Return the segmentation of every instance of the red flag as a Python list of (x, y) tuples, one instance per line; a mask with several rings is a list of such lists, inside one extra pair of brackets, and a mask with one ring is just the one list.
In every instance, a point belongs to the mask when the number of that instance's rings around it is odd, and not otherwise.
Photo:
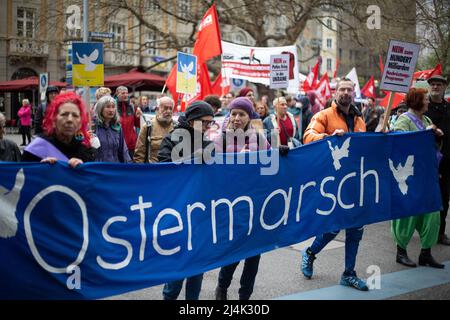
[(193, 54), (197, 56), (197, 63), (200, 65), (208, 60), (213, 57), (222, 54), (221, 40), (218, 20), (215, 3), (205, 14), (200, 24), (199, 29), (193, 51)]
[(316, 88), (316, 84), (319, 72), (319, 59), (316, 64), (312, 70), (308, 74), (303, 86), (305, 92), (309, 91), (315, 88)]
[(315, 91), (317, 97), (322, 105), (323, 106), (325, 105), (327, 100), (332, 97), (331, 93), (331, 90), (329, 80), (327, 73), (324, 73), (324, 74), (321, 78), (317, 86)]
[(366, 84), (361, 90), (361, 92), (364, 96), (368, 98), (370, 97), (376, 99), (376, 90), (374, 80), (374, 76), (371, 76), (369, 80)]
[(379, 54), (379, 61), (381, 74), (383, 74), (384, 70), (384, 65), (383, 63), (382, 56), (383, 55)]
[[(394, 109), (402, 102), (403, 102), (406, 96), (406, 94), (404, 93), (398, 93), (396, 92), (394, 96), (392, 105), (392, 109)], [(379, 104), (379, 105), (384, 107), (387, 108), (390, 95), (392, 94), (392, 92), (388, 92), (387, 94)]]
[(222, 96), (226, 94), (230, 91), (230, 85), (226, 83), (226, 79), (222, 78), (222, 74), (220, 73), (219, 73), (211, 87), (213, 95), (214, 94), (220, 96)]
[(333, 76), (334, 80), (337, 76), (337, 73), (339, 68), (340, 62), (340, 60), (338, 59), (336, 59), (336, 65), (335, 70)]
[(439, 63), (432, 69), (415, 72), (413, 76), (413, 80), (420, 79), (427, 79), (434, 75), (442, 75), (442, 67), (440, 63)]

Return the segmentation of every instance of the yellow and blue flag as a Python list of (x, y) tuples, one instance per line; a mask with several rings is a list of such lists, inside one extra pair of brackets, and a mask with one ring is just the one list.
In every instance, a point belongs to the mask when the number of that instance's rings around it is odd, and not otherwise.
[(72, 45), (72, 59), (73, 63), (72, 68), (73, 86), (104, 86), (104, 75), (103, 52), (103, 43), (94, 42), (88, 43), (74, 42)]

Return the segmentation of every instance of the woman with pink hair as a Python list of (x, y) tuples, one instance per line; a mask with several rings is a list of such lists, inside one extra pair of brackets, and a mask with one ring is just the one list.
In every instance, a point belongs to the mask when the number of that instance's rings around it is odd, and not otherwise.
[(83, 101), (73, 91), (58, 95), (52, 102), (46, 113), (43, 123), (43, 134), (39, 137), (35, 139), (26, 147), (22, 156), (22, 161), (31, 162), (37, 161), (54, 164), (57, 160), (67, 162), (71, 167), (75, 167), (80, 164), (94, 160), (95, 154), (94, 150), (90, 144), (90, 138), (88, 132), (88, 118)]

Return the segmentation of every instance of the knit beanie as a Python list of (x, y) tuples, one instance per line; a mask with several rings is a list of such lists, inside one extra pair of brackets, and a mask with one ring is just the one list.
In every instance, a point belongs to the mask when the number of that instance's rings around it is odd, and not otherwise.
[(239, 109), (243, 110), (249, 115), (250, 119), (256, 119), (260, 117), (258, 116), (254, 110), (253, 105), (249, 98), (243, 97), (239, 97), (234, 99), (229, 103), (228, 107), (230, 111), (234, 109)]
[(214, 116), (214, 112), (213, 108), (209, 104), (204, 101), (200, 100), (199, 100), (190, 104), (188, 108), (186, 109), (185, 114), (186, 120), (189, 121), (195, 120), (200, 118), (204, 116)]
[(239, 91), (238, 97), (245, 97), (249, 92), (253, 92), (253, 90), (252, 89), (248, 87), (245, 87)]

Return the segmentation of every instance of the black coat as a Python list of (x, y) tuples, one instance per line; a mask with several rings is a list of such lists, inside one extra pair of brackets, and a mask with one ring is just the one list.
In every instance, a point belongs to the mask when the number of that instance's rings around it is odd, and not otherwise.
[(437, 138), (437, 143), (442, 144), (441, 151), (443, 153), (444, 157), (450, 160), (450, 103), (444, 100), (440, 103), (435, 103), (430, 100), (428, 111), (425, 115), (426, 115), (432, 120), (433, 124), (443, 131), (444, 135), (441, 137)]
[[(46, 140), (54, 146), (69, 159), (74, 158), (80, 159), (84, 162), (93, 162), (95, 158), (95, 149), (87, 147), (80, 142), (74, 139), (72, 141), (69, 145), (61, 142), (54, 137), (41, 136), (41, 138)], [(24, 151), (22, 157), (22, 162), (39, 162), (43, 159), (27, 151)]]
[[(184, 116), (180, 116), (178, 120), (178, 124), (171, 133), (164, 138), (160, 146), (158, 157), (158, 162), (168, 162), (181, 161), (180, 158), (184, 161), (198, 157), (212, 142), (208, 140), (202, 134), (202, 148), (198, 150), (194, 150), (194, 129), (190, 127)], [(182, 147), (183, 139), (178, 139), (179, 135), (184, 136), (185, 133), (189, 133), (190, 139), (190, 149), (189, 154), (185, 154)], [(172, 151), (177, 145), (180, 149), (182, 151), (178, 153), (179, 159), (172, 159)], [(203, 155), (202, 160), (203, 162)]]
[(17, 144), (12, 141), (5, 139), (0, 139), (0, 161), (11, 162), (19, 162), (21, 159), (21, 155), (20, 150), (17, 145)]

